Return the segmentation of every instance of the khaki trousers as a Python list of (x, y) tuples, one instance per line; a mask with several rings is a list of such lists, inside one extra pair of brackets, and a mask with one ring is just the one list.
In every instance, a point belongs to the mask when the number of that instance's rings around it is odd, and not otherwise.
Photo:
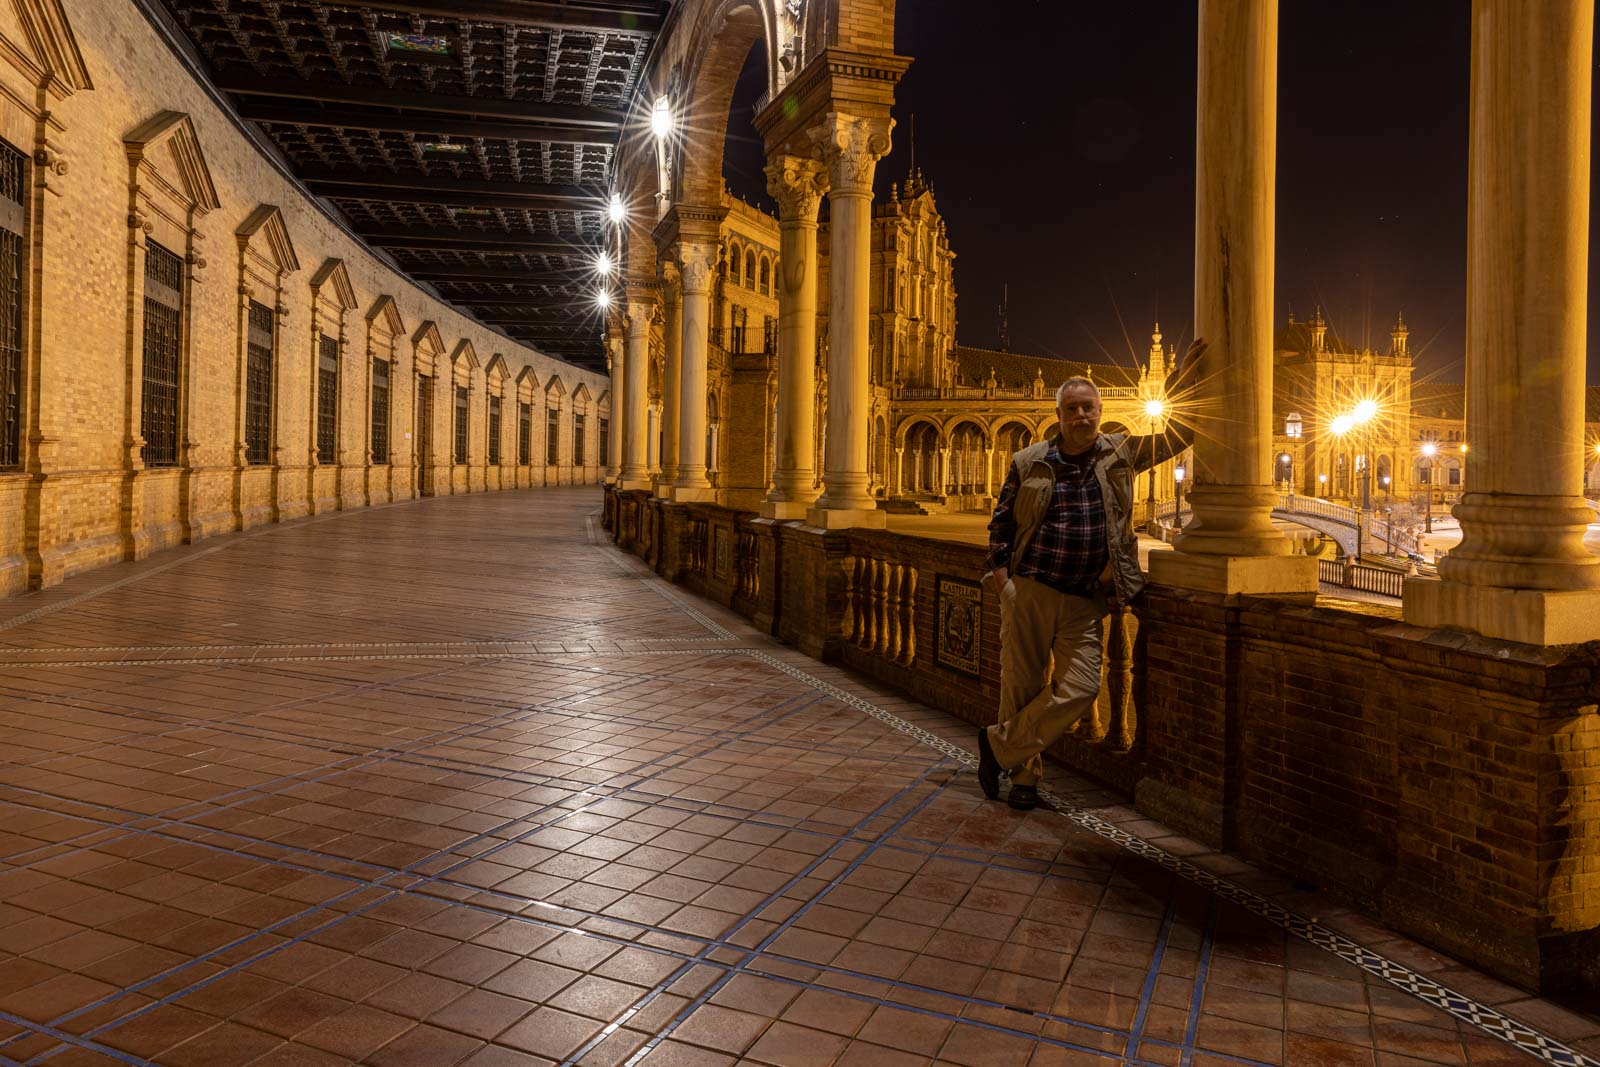
[(1092, 708), (1101, 686), (1104, 605), (1097, 600), (1065, 594), (1028, 578), (1011, 578), (1001, 592), (1001, 697), (998, 724), (988, 727), (990, 745), (1001, 767), (1009, 773), (1013, 784), (1037, 785), (1043, 775), (1041, 753), (1070, 729)]

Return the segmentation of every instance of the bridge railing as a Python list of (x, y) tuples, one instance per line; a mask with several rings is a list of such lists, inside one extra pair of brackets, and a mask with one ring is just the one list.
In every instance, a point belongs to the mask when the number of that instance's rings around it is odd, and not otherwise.
[(1342, 560), (1319, 559), (1319, 581), (1323, 584), (1352, 589), (1400, 599), (1406, 574), (1398, 571), (1349, 563)]
[(1276, 509), (1291, 512), (1320, 516), (1336, 520), (1354, 527), (1358, 525), (1359, 510), (1317, 498), (1290, 494), (1286, 494), (1279, 497)]

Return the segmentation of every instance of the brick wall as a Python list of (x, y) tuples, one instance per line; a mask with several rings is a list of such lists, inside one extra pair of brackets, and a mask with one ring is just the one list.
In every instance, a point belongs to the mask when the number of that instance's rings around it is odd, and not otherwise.
[[(1394, 926), (1525, 988), (1600, 990), (1600, 644), (1547, 650), (1404, 626), (1392, 611), (1211, 596), (1153, 587), (1141, 605), (1131, 682), (1116, 675), (1111, 651), (1099, 710), (1103, 730), (1124, 690), (1132, 694), (1133, 746), (1123, 752), (1116, 738), (1068, 737), (1051, 754), (1084, 773), (1133, 793), (1139, 809), (1182, 831), (1366, 907)], [(998, 700), (999, 619), (992, 590), (983, 590), (977, 678), (939, 661), (937, 579), (979, 579), (984, 557), (980, 547), (864, 529), (825, 532), (707, 505), (672, 505), (632, 493), (611, 495), (606, 510), (622, 544), (689, 588), (735, 609), (785, 641), (978, 724), (993, 721)], [(916, 570), (916, 587), (905, 608), (916, 652), (902, 657), (895, 620), (875, 615), (864, 637), (850, 587), (871, 573), (876, 590), (893, 589), (905, 570)], [(750, 554), (758, 588), (740, 585), (741, 560), (717, 564), (718, 530)], [(654, 538), (627, 533), (636, 526), (660, 531)]]
[[(412, 331), (433, 320), (449, 353), (465, 340), (487, 361), (500, 352), (510, 375), (532, 366), (542, 383), (559, 374), (570, 392), (586, 382), (591, 395), (604, 393), (606, 380), (518, 344), (463, 315), (403, 278), (338, 226), (274, 168), (171, 53), (134, 4), (122, 0), (66, 0), (65, 7), (93, 85), (58, 98), (38, 91), (25, 64), (0, 59), (8, 99), (0, 109), (0, 136), (31, 158), (38, 150), (49, 164), (32, 166), (28, 216), (31, 277), (25, 395), (36, 380), (38, 401), (25, 409), (23, 470), (0, 473), (0, 596), (59, 581), (69, 574), (175, 543), (327, 508), (354, 507), (412, 495), (414, 454)], [(147, 238), (187, 256), (183, 408), (184, 467), (143, 471), (129, 433), (139, 428), (142, 271), (135, 269)], [(244, 468), (239, 453), (242, 304), (247, 297), (277, 307), (274, 396), (277, 455), (271, 465)], [(124, 138), (165, 110), (187, 115), (218, 205), (189, 221), (162, 213), (174, 197), (151, 188), (183, 178), (166, 141), (151, 149), (145, 198), (133, 197)], [(314, 465), (316, 333), (319, 328), (340, 340), (337, 463)], [(369, 365), (373, 354), (392, 355), (390, 444), (394, 470), (372, 472), (368, 453)], [(299, 269), (279, 275), (262, 257), (260, 230), (242, 248), (236, 232), (262, 205), (276, 205)], [(587, 469), (573, 473), (569, 448), (556, 471), (523, 471), (522, 484), (597, 480), (596, 442), (590, 441)], [(405, 330), (397, 340), (369, 328), (368, 314), (388, 295)], [(331, 261), (342, 261), (348, 292), (326, 278), (315, 295), (311, 282)], [(482, 420), (484, 373), (472, 371), (472, 405)], [(26, 54), (29, 43), (9, 21), (0, 31)], [(446, 362), (435, 406), (450, 403)], [(43, 121), (24, 102), (45, 99), (50, 117)], [(473, 438), (474, 462), (482, 464), (481, 426)], [(451, 437), (435, 428), (435, 450), (447, 449)], [(448, 469), (435, 492), (451, 491)], [(383, 492), (367, 491), (376, 477)]]

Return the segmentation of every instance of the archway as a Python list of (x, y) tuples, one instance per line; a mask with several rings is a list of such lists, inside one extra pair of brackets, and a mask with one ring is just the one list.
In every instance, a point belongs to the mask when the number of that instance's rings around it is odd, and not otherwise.
[(996, 495), (1003, 484), (1015, 453), (1031, 445), (1034, 441), (1033, 431), (1023, 423), (1013, 421), (1001, 424), (995, 432), (995, 447), (994, 451), (995, 463), (991, 484)]
[(942, 457), (941, 438), (937, 427), (929, 421), (918, 421), (905, 433), (902, 457), (903, 483), (908, 493), (916, 495), (942, 495)]
[(955, 424), (948, 435), (950, 448), (949, 471), (945, 481), (952, 494), (963, 496), (980, 496), (988, 493), (987, 460), (989, 445), (988, 436), (978, 424), (965, 420)]

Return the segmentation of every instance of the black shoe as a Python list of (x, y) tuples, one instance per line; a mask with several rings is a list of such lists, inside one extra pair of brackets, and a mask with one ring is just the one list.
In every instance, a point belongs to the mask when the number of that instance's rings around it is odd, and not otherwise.
[(1008, 799), (1009, 806), (1020, 811), (1032, 810), (1039, 806), (1040, 801), (1036, 787), (1031, 785), (1013, 784), (1009, 792)]
[(978, 731), (979, 764), (977, 774), (980, 786), (986, 797), (991, 800), (997, 800), (999, 795), (999, 780), (1002, 770), (989, 744), (986, 729), (982, 728)]

